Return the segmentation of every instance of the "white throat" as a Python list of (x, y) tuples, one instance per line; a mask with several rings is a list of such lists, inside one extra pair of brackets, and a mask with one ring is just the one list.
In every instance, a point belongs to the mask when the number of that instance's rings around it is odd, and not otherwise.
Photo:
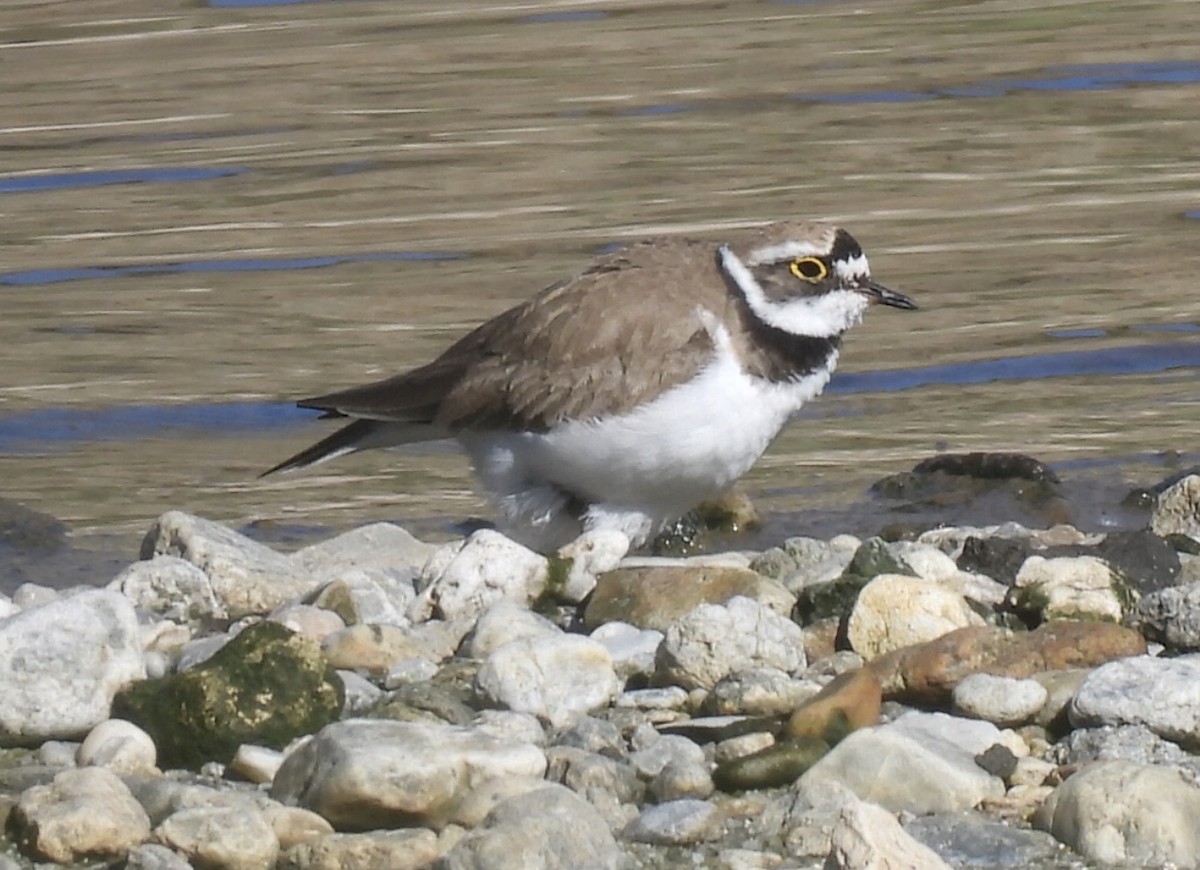
[(719, 250), (721, 265), (727, 276), (737, 284), (753, 314), (767, 324), (790, 334), (819, 338), (831, 338), (841, 334), (860, 322), (869, 303), (862, 294), (853, 290), (836, 290), (815, 296), (801, 296), (780, 302), (770, 301), (750, 270), (728, 246), (722, 245)]

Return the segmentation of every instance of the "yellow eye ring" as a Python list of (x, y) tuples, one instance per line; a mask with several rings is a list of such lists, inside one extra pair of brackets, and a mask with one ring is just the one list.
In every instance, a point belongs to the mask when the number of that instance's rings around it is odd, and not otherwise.
[(824, 262), (816, 257), (809, 256), (795, 259), (789, 263), (789, 270), (795, 277), (810, 283), (816, 283), (824, 279), (828, 274), (828, 268)]

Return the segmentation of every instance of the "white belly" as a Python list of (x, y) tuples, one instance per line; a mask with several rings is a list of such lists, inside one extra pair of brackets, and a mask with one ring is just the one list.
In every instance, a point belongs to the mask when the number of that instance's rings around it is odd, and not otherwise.
[(546, 525), (573, 497), (607, 514), (634, 513), (642, 518), (630, 523), (632, 537), (640, 537), (637, 524), (653, 526), (677, 518), (699, 502), (724, 491), (756, 462), (793, 413), (825, 388), (833, 367), (792, 383), (775, 384), (746, 375), (732, 353), (721, 353), (696, 379), (676, 387), (650, 403), (624, 415), (597, 420), (568, 422), (545, 433), (495, 433), (471, 435), (462, 439), (480, 477), (510, 519)]

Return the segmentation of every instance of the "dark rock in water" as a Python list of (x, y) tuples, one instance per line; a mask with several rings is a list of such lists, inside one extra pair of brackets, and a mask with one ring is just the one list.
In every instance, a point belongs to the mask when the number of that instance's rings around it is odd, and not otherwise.
[(33, 510), (18, 502), (0, 497), (0, 546), (21, 553), (51, 553), (65, 546), (67, 529), (63, 523), (50, 515)]
[(205, 663), (189, 671), (134, 684), (116, 697), (113, 715), (133, 721), (149, 733), (157, 746), (162, 767), (196, 768), (209, 761), (228, 762), (243, 742), (281, 748), (297, 737), (314, 732), (338, 718), (343, 705), (343, 685), (316, 642), (273, 622), (264, 622), (245, 629)]
[(791, 784), (825, 755), (831, 747), (823, 741), (813, 738), (800, 738), (782, 742), (759, 751), (718, 765), (713, 774), (714, 784), (723, 791), (730, 792), (777, 787)]
[(1138, 487), (1131, 490), (1120, 503), (1126, 507), (1149, 510), (1153, 508), (1158, 495), (1164, 492), (1186, 477), (1193, 475), (1200, 475), (1200, 466), (1194, 466), (1176, 472), (1150, 487)]
[(1054, 471), (1039, 460), (1018, 453), (997, 453), (973, 452), (965, 454), (942, 454), (922, 461), (915, 466), (912, 473), (918, 475), (928, 475), (940, 472), (950, 475), (989, 480), (1007, 480), (1022, 479), (1034, 482), (1056, 484), (1060, 482)]
[(962, 551), (957, 561), (958, 569), (982, 574), (1009, 586), (1014, 584), (1017, 573), (1027, 557), (1031, 554), (1032, 548), (1027, 540), (1007, 538), (982, 538), (970, 537), (965, 540)]
[(1046, 833), (1019, 828), (988, 819), (979, 814), (965, 813), (956, 815), (940, 814), (912, 818), (902, 826), (908, 834), (934, 851), (946, 862), (955, 868), (977, 868), (989, 870), (1049, 866), (1058, 866), (1063, 850), (1054, 837)]
[(1007, 453), (940, 454), (922, 461), (910, 471), (883, 478), (872, 485), (872, 491), (883, 497), (907, 502), (903, 509), (913, 513), (925, 513), (937, 509), (941, 522), (971, 522), (971, 516), (946, 517), (946, 509), (957, 508), (957, 514), (970, 507), (986, 516), (1018, 517), (1029, 513), (1041, 524), (1070, 523), (1073, 511), (1063, 496), (1055, 472), (1039, 460), (1021, 454)]

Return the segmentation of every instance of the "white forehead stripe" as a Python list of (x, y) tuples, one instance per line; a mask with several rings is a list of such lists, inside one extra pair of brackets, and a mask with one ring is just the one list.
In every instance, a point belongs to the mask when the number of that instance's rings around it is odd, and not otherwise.
[(746, 263), (751, 266), (761, 265), (765, 263), (780, 262), (807, 256), (826, 256), (831, 249), (828, 241), (817, 242), (793, 240), (753, 250), (747, 258)]
[(844, 282), (853, 284), (859, 280), (870, 277), (870, 270), (867, 258), (863, 253), (849, 259), (836, 261), (834, 265), (839, 278)]

